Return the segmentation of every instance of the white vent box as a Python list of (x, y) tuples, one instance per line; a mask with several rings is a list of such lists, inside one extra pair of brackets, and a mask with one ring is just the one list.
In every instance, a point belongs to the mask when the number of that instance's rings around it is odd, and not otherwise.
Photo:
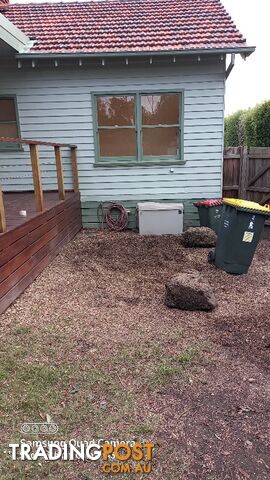
[(166, 203), (146, 202), (137, 204), (138, 212), (139, 233), (142, 235), (161, 235), (170, 234), (177, 235), (183, 233), (183, 224), (184, 208), (182, 203)]

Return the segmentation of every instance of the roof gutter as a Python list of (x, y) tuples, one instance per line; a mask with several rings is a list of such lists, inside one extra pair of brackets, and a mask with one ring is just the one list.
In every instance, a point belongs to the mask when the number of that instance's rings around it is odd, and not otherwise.
[(235, 54), (231, 54), (231, 60), (229, 65), (225, 73), (226, 80), (228, 78), (235, 65)]
[(236, 54), (238, 53), (245, 57), (246, 57), (253, 53), (256, 47), (239, 47), (235, 48), (204, 49), (175, 50), (161, 51), (140, 51), (136, 52), (132, 51), (122, 52), (109, 52), (87, 53), (78, 53), (80, 52), (72, 53), (42, 53), (38, 52), (34, 53), (29, 53), (25, 52), (16, 54), (16, 58), (20, 59), (27, 58), (32, 59), (53, 58), (57, 59), (64, 58), (91, 58), (122, 57), (137, 57), (148, 56), (152, 57), (157, 56), (175, 55), (179, 56), (196, 55), (204, 55), (208, 54), (212, 55), (219, 54)]

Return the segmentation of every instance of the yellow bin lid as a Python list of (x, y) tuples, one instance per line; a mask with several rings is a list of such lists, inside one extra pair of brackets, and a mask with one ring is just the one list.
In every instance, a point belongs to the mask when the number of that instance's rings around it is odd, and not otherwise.
[(234, 198), (223, 198), (223, 202), (226, 204), (243, 209), (247, 209), (252, 211), (256, 211), (268, 214), (270, 215), (270, 205), (265, 205), (263, 206), (255, 202)]

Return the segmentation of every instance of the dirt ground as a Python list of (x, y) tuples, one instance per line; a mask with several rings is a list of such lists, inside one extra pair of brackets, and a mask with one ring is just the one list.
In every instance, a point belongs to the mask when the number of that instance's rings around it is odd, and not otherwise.
[[(270, 245), (268, 241), (261, 242), (249, 273), (241, 276), (229, 275), (207, 263), (207, 249), (185, 249), (175, 236), (141, 237), (134, 233), (116, 233), (84, 231), (80, 233), (0, 319), (0, 400), (1, 480), (47, 479), (92, 480), (109, 478), (167, 480), (236, 480), (244, 479), (265, 480), (270, 478)], [(151, 475), (118, 475), (102, 474), (96, 462), (30, 462), (12, 461), (6, 451), (9, 443), (20, 440), (22, 436), (19, 431), (22, 422), (45, 422), (47, 413), (59, 426), (59, 432), (53, 439), (92, 439), (149, 440), (156, 444)], [(167, 308), (164, 304), (165, 283), (173, 274), (193, 269), (200, 271), (213, 287), (219, 306), (212, 312), (186, 312)]]

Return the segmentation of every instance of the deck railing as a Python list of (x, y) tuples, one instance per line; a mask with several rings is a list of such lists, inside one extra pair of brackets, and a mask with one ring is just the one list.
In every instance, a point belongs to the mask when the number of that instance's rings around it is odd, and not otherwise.
[[(29, 145), (31, 161), (33, 182), (34, 188), (36, 207), (37, 211), (40, 212), (44, 211), (44, 204), (42, 182), (41, 172), (40, 167), (39, 146), (50, 146), (54, 148), (54, 152), (56, 165), (57, 178), (59, 199), (64, 201), (65, 197), (64, 177), (63, 173), (61, 147), (66, 147), (70, 149), (70, 153), (73, 181), (73, 189), (75, 193), (79, 191), (77, 160), (77, 146), (72, 144), (60, 143), (55, 143), (43, 141), (21, 139), (21, 138), (0, 137), (0, 143), (12, 143), (22, 145)], [(0, 234), (6, 231), (6, 220), (3, 194), (0, 183)]]

